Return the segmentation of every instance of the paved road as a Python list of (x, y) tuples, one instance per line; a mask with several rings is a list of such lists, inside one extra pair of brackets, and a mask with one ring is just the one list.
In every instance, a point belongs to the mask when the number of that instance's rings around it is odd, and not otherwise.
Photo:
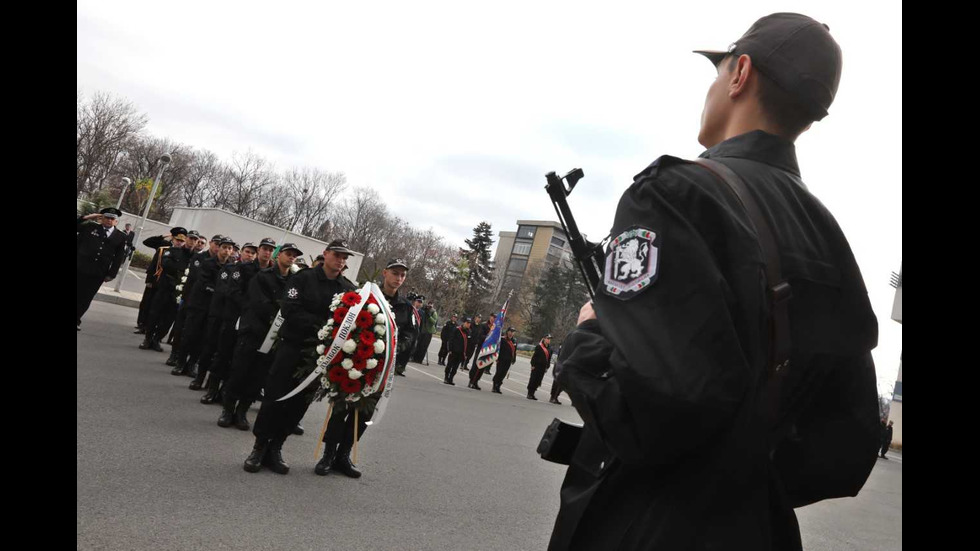
[[(366, 474), (358, 481), (338, 476), (318, 477), (312, 473), (316, 440), (326, 412), (325, 403), (314, 403), (304, 420), (307, 434), (287, 440), (283, 454), (293, 469), (285, 477), (266, 471), (251, 475), (240, 468), (253, 443), (252, 434), (215, 426), (219, 408), (198, 403), (201, 393), (187, 390), (188, 378), (170, 376), (164, 354), (138, 350), (139, 337), (131, 333), (137, 310), (103, 302), (94, 302), (77, 337), (77, 489), (77, 549), (244, 550), (304, 549), (491, 550), (545, 549), (556, 513), (563, 467), (542, 461), (533, 452), (543, 429), (554, 416), (581, 422), (571, 406), (547, 404), (547, 388), (540, 389), (538, 403), (524, 399), (528, 362), (522, 358), (506, 383), (504, 396), (441, 384), (441, 366), (410, 364), (407, 378), (399, 378), (385, 419), (366, 434), (360, 445), (358, 464)], [(799, 511), (807, 549), (901, 549), (901, 462), (881, 460), (866, 488), (858, 498), (814, 505)], [(440, 341), (433, 340), (432, 359)]]

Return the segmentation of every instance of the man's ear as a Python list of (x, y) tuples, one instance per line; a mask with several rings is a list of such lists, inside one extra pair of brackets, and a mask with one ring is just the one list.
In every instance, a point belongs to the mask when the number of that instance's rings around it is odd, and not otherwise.
[(735, 66), (730, 75), (728, 89), (729, 87), (729, 98), (734, 99), (746, 92), (750, 78), (754, 75), (755, 70), (750, 57), (746, 54), (742, 54), (738, 59)]

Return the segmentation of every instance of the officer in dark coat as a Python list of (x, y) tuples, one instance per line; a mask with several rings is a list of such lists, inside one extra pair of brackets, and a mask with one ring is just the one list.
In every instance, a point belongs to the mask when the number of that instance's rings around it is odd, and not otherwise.
[[(122, 211), (109, 207), (101, 210), (99, 214), (93, 214), (78, 218), (76, 226), (76, 278), (77, 282), (76, 297), (77, 312), (75, 329), (80, 330), (81, 318), (87, 310), (102, 284), (114, 280), (125, 257), (127, 236), (115, 228)], [(100, 223), (92, 222), (99, 219)]]
[[(722, 163), (741, 178), (772, 230), (784, 280), (791, 284), (789, 316), (792, 338), (788, 370), (779, 376), (779, 401), (767, 393), (770, 363), (767, 262), (754, 221), (730, 187), (702, 166), (664, 155), (637, 176), (619, 201), (605, 257), (605, 269), (593, 303), (582, 307), (577, 328), (564, 339), (559, 379), (585, 423), (561, 489), (561, 505), (548, 549), (707, 549), (800, 550), (802, 546), (793, 508), (836, 495), (828, 482), (853, 465), (870, 474), (876, 442), (863, 443), (878, 425), (875, 372), (870, 352), (877, 340), (877, 325), (858, 266), (835, 219), (802, 183), (793, 141), (813, 123), (826, 115), (841, 76), (841, 51), (825, 26), (800, 14), (774, 14), (761, 19), (725, 52), (704, 52), (719, 72), (706, 97), (698, 141), (708, 149), (700, 156)], [(829, 460), (820, 451), (858, 443), (840, 457)], [(858, 410), (842, 409), (842, 404), (858, 404)]]
[(199, 237), (196, 231), (187, 231), (184, 236), (184, 229), (180, 227), (173, 227), (168, 235), (152, 236), (143, 241), (143, 245), (154, 250), (151, 260), (145, 270), (144, 290), (139, 307), (138, 313), (136, 334), (145, 334), (146, 323), (162, 271), (161, 256), (164, 249), (169, 247), (177, 235), (186, 240), (187, 247), (193, 249)]
[(882, 423), (883, 427), (881, 435), (881, 440), (880, 457), (887, 459), (886, 454), (890, 448), (893, 438), (893, 421), (888, 421), (887, 426), (884, 426), (884, 422)]
[(445, 372), (444, 384), (454, 385), (453, 380), (460, 365), (464, 362), (467, 348), (472, 321), (469, 317), (464, 317), (461, 325), (454, 329), (449, 341), (449, 350)]
[[(196, 277), (190, 288), (189, 295), (185, 289), (183, 308), (187, 311), (184, 327), (186, 333), (182, 336), (178, 350), (177, 364), (171, 374), (178, 375), (199, 361), (209, 346), (205, 346), (205, 342), (217, 337), (216, 324), (220, 324), (220, 316), (209, 316), (211, 304), (217, 294), (219, 302), (217, 306), (218, 312), (223, 305), (225, 284), (220, 277), (226, 264), (230, 263), (235, 244), (230, 237), (224, 236), (220, 239), (218, 254), (202, 262)], [(202, 388), (210, 363), (210, 356), (198, 370), (197, 375), (189, 387), (194, 391)]]
[[(323, 476), (334, 470), (352, 478), (359, 478), (362, 474), (351, 461), (350, 453), (353, 446), (355, 433), (354, 426), (356, 417), (358, 424), (357, 436), (358, 440), (363, 436), (374, 413), (374, 409), (380, 396), (380, 392), (362, 399), (362, 406), (366, 408), (355, 416), (354, 409), (346, 402), (335, 402), (323, 439), (324, 447), (324, 455), (314, 468), (315, 474)], [(408, 349), (414, 328), (412, 319), (412, 305), (398, 293), (407, 276), (408, 266), (402, 259), (389, 259), (382, 274), (382, 294), (388, 301), (394, 315), (397, 328), (397, 347)]]
[(540, 385), (547, 370), (550, 365), (551, 355), (550, 345), (552, 336), (549, 334), (544, 337), (535, 348), (531, 360), (531, 371), (527, 388), (528, 392), (527, 399), (536, 400), (535, 393), (537, 389)]
[[(250, 426), (246, 414), (250, 406), (258, 397), (269, 371), (275, 351), (262, 349), (271, 327), (281, 308), (287, 282), (293, 273), (291, 269), (295, 259), (303, 252), (291, 242), (282, 246), (269, 268), (263, 269), (250, 280), (242, 315), (230, 373), (223, 395), (223, 411), (218, 421), (218, 426), (227, 427), (233, 424), (240, 430), (248, 430)], [(260, 244), (260, 257), (266, 253), (266, 249), (275, 249), (275, 242), (267, 237)]]
[(478, 314), (473, 316), (470, 330), (468, 336), (467, 346), (464, 359), (460, 367), (461, 371), (469, 371), (468, 365), (471, 359), (474, 358), (476, 350), (481, 346), (485, 337), (485, 327), (481, 324), (482, 317)]
[(508, 327), (507, 331), (501, 339), (498, 351), (498, 356), (496, 362), (496, 368), (493, 379), (493, 388), (491, 392), (501, 394), (501, 390), (502, 383), (516, 358), (516, 350), (515, 327)]
[[(216, 257), (223, 236), (217, 233), (211, 239), (206, 250), (198, 251), (193, 251), (182, 278), (181, 290), (178, 294), (180, 298), (179, 309), (167, 342), (172, 345), (172, 358), (168, 359), (167, 365), (176, 365), (176, 357), (173, 351), (179, 351), (181, 344), (181, 339), (183, 328), (188, 312), (185, 308), (186, 299), (190, 296), (204, 262), (208, 259)], [(191, 365), (185, 374), (190, 374), (195, 366)]]
[(438, 365), (446, 366), (445, 362), (448, 351), (449, 342), (457, 325), (457, 314), (453, 313), (449, 321), (443, 327), (440, 334), (441, 345), (438, 354)]
[[(400, 297), (398, 302), (391, 305), (396, 318), (396, 323), (399, 328), (396, 354), (395, 375), (400, 376), (405, 376), (405, 371), (421, 328), (421, 318), (416, 305), (420, 304), (419, 296), (412, 293), (407, 300)], [(402, 259), (391, 259), (389, 263), (398, 263), (385, 268), (390, 270), (396, 267), (403, 267), (407, 275), (407, 267)]]
[(186, 244), (186, 230), (177, 227), (178, 235), (171, 239), (171, 246), (160, 249), (159, 276), (154, 284), (156, 291), (153, 295), (153, 301), (150, 305), (150, 312), (146, 318), (146, 334), (139, 350), (155, 350), (159, 352), (163, 352), (160, 342), (167, 334), (177, 315), (177, 293), (185, 270), (193, 252)]
[(289, 279), (281, 312), (285, 320), (279, 332), (278, 348), (264, 388), (265, 396), (252, 430), (256, 440), (251, 453), (244, 463), (244, 469), (249, 472), (257, 472), (264, 466), (279, 474), (288, 474), (289, 467), (282, 458), (282, 445), (305, 414), (319, 385), (312, 384), (288, 400), (278, 401), (302, 382), (303, 378), (297, 378), (297, 370), (309, 372), (313, 370), (311, 349), (317, 347), (317, 333), (326, 323), (334, 295), (355, 289), (354, 283), (341, 275), (352, 252), (341, 239), (329, 243), (324, 252), (324, 263), (320, 268), (300, 270)]

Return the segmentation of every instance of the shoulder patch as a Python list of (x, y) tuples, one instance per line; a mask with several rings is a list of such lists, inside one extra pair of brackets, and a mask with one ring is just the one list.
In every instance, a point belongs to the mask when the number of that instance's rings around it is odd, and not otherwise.
[(656, 232), (646, 228), (634, 226), (612, 239), (609, 244), (609, 250), (606, 255), (603, 283), (603, 291), (608, 295), (626, 301), (649, 287), (657, 280), (659, 261), (659, 238)]

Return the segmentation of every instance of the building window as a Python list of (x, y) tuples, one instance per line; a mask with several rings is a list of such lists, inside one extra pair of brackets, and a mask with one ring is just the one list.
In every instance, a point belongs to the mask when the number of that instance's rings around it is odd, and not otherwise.
[(535, 226), (519, 226), (517, 233), (517, 238), (533, 239), (535, 234), (536, 228)]
[(507, 271), (512, 272), (523, 273), (527, 265), (527, 259), (515, 258), (511, 258), (508, 266)]
[(532, 242), (528, 241), (521, 241), (519, 240), (515, 242), (513, 250), (513, 254), (524, 255), (529, 255), (532, 246)]
[(565, 246), (565, 242), (563, 239), (556, 237), (552, 237), (551, 240), (551, 244), (558, 247), (562, 248)]

